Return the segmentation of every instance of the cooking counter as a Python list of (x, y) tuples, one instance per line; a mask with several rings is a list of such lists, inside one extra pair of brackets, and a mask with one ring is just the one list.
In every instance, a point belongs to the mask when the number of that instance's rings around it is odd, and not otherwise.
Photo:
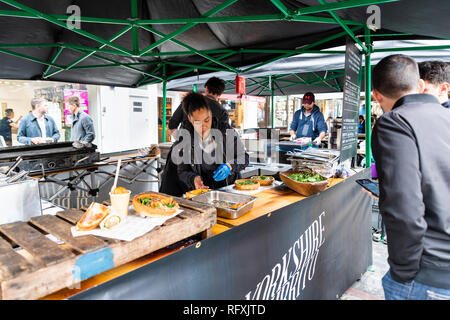
[[(371, 265), (370, 212), (370, 199), (354, 181), (370, 174), (367, 169), (346, 179), (331, 179), (329, 187), (320, 193), (309, 197), (304, 197), (282, 185), (252, 195), (258, 198), (250, 211), (237, 219), (218, 218), (208, 238), (189, 242), (170, 248), (163, 249), (82, 281), (79, 289), (64, 289), (48, 296), (43, 299), (228, 299), (273, 299), (277, 298), (312, 299), (336, 299)], [(277, 279), (269, 280), (278, 267), (286, 268), (294, 278), (287, 278), (287, 283), (296, 287), (296, 294), (289, 297)], [(263, 290), (268, 284), (265, 279), (278, 283), (279, 290), (271, 295)], [(309, 272), (307, 276), (303, 275), (300, 288), (295, 275), (299, 272)], [(305, 265), (295, 265), (301, 259)], [(295, 251), (297, 258), (292, 257)]]
[[(236, 219), (228, 219), (220, 217), (217, 217), (217, 223), (212, 229), (213, 234), (218, 234), (226, 230), (223, 227), (229, 228), (241, 225), (255, 219), (299, 201), (307, 198), (290, 189), (284, 185), (274, 187), (252, 195), (258, 198), (254, 203), (253, 208), (247, 213)], [(344, 180), (345, 179), (331, 178), (328, 189)]]

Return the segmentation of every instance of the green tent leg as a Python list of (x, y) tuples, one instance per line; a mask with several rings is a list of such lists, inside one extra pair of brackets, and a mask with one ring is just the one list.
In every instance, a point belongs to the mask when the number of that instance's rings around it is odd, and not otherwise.
[(166, 88), (167, 82), (165, 81), (163, 81), (163, 101), (162, 120), (162, 141), (163, 143), (166, 142)]
[(365, 112), (365, 139), (366, 143), (365, 152), (365, 159), (366, 167), (371, 167), (371, 157), (372, 159), (371, 152), (371, 50), (372, 48), (370, 44), (370, 31), (366, 27), (366, 43), (369, 47), (367, 48), (369, 49), (365, 56), (365, 107), (366, 105)]
[(273, 86), (274, 84), (272, 79), (270, 75), (270, 80), (271, 98), (271, 128), (274, 128), (274, 108), (275, 110), (274, 101), (274, 90)]

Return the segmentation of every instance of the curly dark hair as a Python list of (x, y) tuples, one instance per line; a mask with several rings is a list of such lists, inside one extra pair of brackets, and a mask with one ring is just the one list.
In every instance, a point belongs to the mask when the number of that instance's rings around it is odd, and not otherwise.
[(439, 85), (445, 83), (445, 82), (450, 83), (450, 64), (442, 61), (426, 61), (419, 63), (420, 78), (434, 85)]
[(209, 110), (210, 110), (205, 98), (202, 94), (196, 93), (191, 91), (183, 98), (182, 103), (182, 107), (184, 112), (188, 115), (192, 115), (192, 113), (198, 110), (205, 108)]
[(225, 89), (225, 81), (219, 78), (215, 77), (212, 77), (208, 79), (204, 86), (207, 88), (210, 93), (220, 96), (224, 91)]

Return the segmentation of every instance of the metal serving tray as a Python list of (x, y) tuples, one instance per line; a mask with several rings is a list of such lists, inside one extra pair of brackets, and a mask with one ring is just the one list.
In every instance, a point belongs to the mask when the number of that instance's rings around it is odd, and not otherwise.
[[(213, 190), (196, 196), (191, 199), (191, 200), (209, 204), (214, 206), (217, 210), (217, 216), (229, 219), (234, 219), (238, 218), (252, 209), (254, 202), (257, 198), (252, 196), (244, 195)], [(238, 209), (234, 209), (224, 208), (217, 205), (213, 203), (214, 200), (230, 202), (231, 203), (239, 203), (248, 201), (247, 203)]]

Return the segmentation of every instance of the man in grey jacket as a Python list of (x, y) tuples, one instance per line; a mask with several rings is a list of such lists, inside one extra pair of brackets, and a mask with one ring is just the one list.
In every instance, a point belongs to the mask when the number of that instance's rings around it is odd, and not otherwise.
[(418, 65), (412, 58), (404, 55), (394, 55), (383, 58), (373, 69), (373, 95), (380, 104), (384, 113), (376, 123), (373, 132), (372, 148), (379, 180), (380, 191), (379, 206), (386, 228), (390, 269), (383, 278), (382, 282), (386, 299), (450, 299), (450, 200), (450, 167), (448, 163), (450, 156), (450, 114), (447, 109), (442, 107), (436, 97), (429, 94), (420, 94), (424, 89), (424, 81), (420, 79)]
[(71, 141), (74, 141), (74, 147), (80, 148), (84, 146), (90, 146), (92, 142), (95, 138), (95, 134), (93, 122), (92, 118), (87, 114), (80, 110), (80, 98), (77, 96), (72, 96), (67, 98), (66, 102), (70, 111), (72, 115)]

